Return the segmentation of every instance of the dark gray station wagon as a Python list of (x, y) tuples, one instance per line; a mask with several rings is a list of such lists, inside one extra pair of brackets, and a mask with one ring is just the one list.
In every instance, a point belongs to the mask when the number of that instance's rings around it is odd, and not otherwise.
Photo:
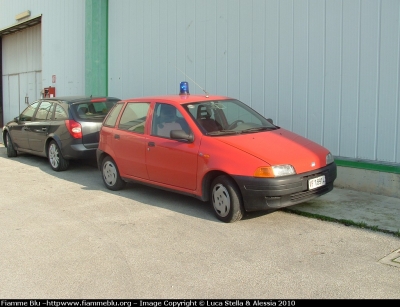
[(7, 148), (7, 153), (8, 157), (17, 157), (18, 151), (48, 158), (51, 168), (56, 171), (65, 171), (69, 166), (70, 159), (95, 159), (97, 149), (99, 140), (99, 133), (103, 120), (109, 111), (120, 99), (113, 97), (103, 97), (69, 96), (63, 97), (44, 98), (37, 100), (30, 105), (18, 116), (4, 126), (2, 134), (4, 144)]

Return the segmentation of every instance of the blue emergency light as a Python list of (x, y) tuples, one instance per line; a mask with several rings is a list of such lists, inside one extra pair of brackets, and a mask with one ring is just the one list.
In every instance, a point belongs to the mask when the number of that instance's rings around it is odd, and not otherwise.
[(184, 81), (183, 80), (180, 84), (180, 91), (179, 95), (190, 95), (189, 91), (189, 87), (188, 82)]

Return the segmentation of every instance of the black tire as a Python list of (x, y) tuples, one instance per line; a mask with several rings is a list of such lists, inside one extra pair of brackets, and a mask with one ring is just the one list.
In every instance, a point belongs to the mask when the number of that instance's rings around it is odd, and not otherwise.
[(6, 136), (6, 140), (7, 156), (10, 157), (15, 157), (17, 156), (17, 152), (14, 147), (11, 140), (9, 133), (8, 132)]
[(240, 191), (235, 183), (232, 179), (225, 175), (221, 175), (213, 180), (211, 187), (211, 201), (213, 205), (215, 213), (218, 219), (224, 222), (229, 223), (235, 222), (241, 220), (244, 215), (244, 209), (241, 195)]
[(126, 182), (121, 179), (118, 168), (114, 160), (109, 156), (106, 156), (102, 161), (101, 167), (102, 177), (104, 183), (107, 188), (111, 190), (116, 191), (121, 189), (125, 186)]
[(53, 170), (58, 172), (67, 170), (69, 166), (69, 160), (65, 159), (62, 155), (59, 147), (57, 143), (53, 140), (49, 143), (48, 150), (48, 157), (49, 163), (51, 167)]

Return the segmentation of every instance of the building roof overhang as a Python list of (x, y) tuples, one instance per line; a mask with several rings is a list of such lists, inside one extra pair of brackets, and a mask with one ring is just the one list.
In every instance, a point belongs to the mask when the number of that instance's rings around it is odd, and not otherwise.
[(2, 36), (15, 33), (36, 25), (41, 23), (41, 19), (41, 15), (22, 22), (20, 22), (9, 27), (2, 29), (0, 29), (0, 36)]

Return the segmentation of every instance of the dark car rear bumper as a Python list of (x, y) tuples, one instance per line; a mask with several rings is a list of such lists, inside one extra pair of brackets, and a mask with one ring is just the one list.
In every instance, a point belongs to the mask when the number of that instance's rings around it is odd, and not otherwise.
[(69, 146), (64, 146), (62, 149), (62, 154), (64, 158), (69, 159), (96, 159), (96, 153), (97, 145), (96, 147), (88, 148), (86, 147), (82, 144), (72, 144)]
[[(337, 176), (337, 168), (334, 162), (325, 167), (314, 171), (296, 175), (278, 178), (259, 178), (239, 176), (232, 176), (237, 182), (243, 196), (244, 206), (246, 211), (255, 211), (282, 208), (290, 206), (304, 202), (325, 194), (329, 192), (333, 189), (333, 183)], [(325, 175), (326, 184), (323, 186), (310, 191), (308, 188), (308, 180), (317, 177)]]

